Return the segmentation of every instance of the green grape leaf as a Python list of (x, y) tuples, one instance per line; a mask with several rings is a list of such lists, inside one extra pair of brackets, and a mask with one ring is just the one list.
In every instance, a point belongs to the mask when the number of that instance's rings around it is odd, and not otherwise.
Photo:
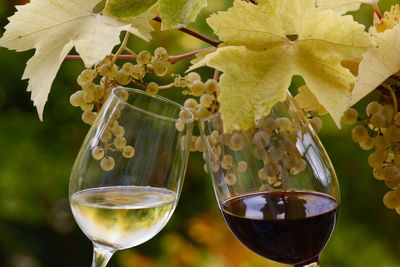
[(42, 120), (43, 110), (54, 79), (64, 59), (74, 46), (88, 68), (112, 52), (113, 47), (120, 43), (120, 31), (128, 31), (146, 40), (151, 38), (150, 32), (152, 28), (149, 22), (155, 15), (146, 13), (128, 20), (119, 20), (99, 14), (95, 14), (92, 10), (101, 0), (94, 0), (79, 1), (73, 0), (37, 0), (22, 6), (17, 6), (17, 11), (9, 20), (9, 24), (5, 27), (6, 31), (0, 40), (0, 46), (19, 51), (23, 51), (31, 49), (36, 49), (34, 56), (30, 58), (22, 78), (29, 79), (28, 91), (32, 92), (31, 98), (37, 108), (40, 119)]
[(327, 112), (325, 108), (320, 104), (315, 96), (309, 89), (305, 84), (304, 86), (302, 86), (298, 89), (298, 93), (294, 98), (300, 107), (302, 109), (306, 112), (317, 112), (319, 116), (323, 116), (323, 115), (327, 114)]
[(359, 74), (356, 80), (354, 88), (352, 93), (352, 97), (350, 105), (354, 105), (356, 103), (375, 89), (388, 78), (392, 75), (398, 73), (400, 70), (400, 24), (395, 25), (392, 29), (388, 29), (383, 32), (377, 32), (372, 35), (372, 39), (376, 42), (377, 46), (363, 55), (363, 58), (359, 66)]
[(354, 75), (346, 68), (341, 65), (341, 61), (359, 56), (373, 46), (373, 42), (364, 30), (364, 26), (354, 21), (351, 16), (341, 16), (331, 10), (321, 10), (315, 7), (315, 0), (259, 0), (258, 5), (236, 0), (232, 8), (227, 11), (212, 15), (207, 21), (214, 31), (225, 44), (214, 52), (207, 55), (190, 69), (206, 65), (218, 69), (224, 73), (219, 82), (222, 90), (219, 100), (221, 104), (220, 110), (224, 123), (225, 131), (244, 130), (253, 126), (256, 120), (266, 116), (275, 103), (285, 99), (287, 90), (294, 75), (302, 76), (309, 89), (319, 102), (330, 114), (340, 128), (340, 119), (348, 104), (351, 92), (351, 85), (355, 79)]
[(331, 9), (340, 14), (343, 14), (350, 11), (355, 11), (359, 9), (362, 3), (369, 4), (377, 3), (379, 1), (377, 0), (316, 0), (316, 4), (318, 8), (323, 9)]
[(105, 8), (103, 14), (111, 16), (118, 18), (129, 18), (134, 17), (152, 8), (159, 0), (108, 0)]
[(207, 6), (207, 0), (159, 0), (159, 10), (162, 21), (162, 25), (161, 30), (166, 30), (170, 29), (183, 27), (195, 20), (198, 14), (202, 8)]

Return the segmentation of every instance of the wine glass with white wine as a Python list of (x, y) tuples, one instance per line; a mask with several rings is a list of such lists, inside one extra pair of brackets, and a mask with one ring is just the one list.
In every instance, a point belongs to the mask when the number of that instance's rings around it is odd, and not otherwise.
[(149, 96), (143, 91), (119, 87), (113, 90), (93, 124), (74, 163), (70, 180), (69, 199), (74, 217), (80, 228), (93, 243), (94, 250), (92, 267), (105, 266), (115, 251), (133, 247), (141, 244), (152, 238), (165, 226), (175, 209), (181, 190), (188, 159), (193, 122), (193, 115), (183, 107), (167, 99), (157, 96)]

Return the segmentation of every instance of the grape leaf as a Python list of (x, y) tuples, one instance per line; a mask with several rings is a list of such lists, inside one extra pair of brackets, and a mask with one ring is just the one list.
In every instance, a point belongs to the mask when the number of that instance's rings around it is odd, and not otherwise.
[(392, 75), (400, 71), (400, 23), (391, 29), (388, 29), (383, 32), (373, 33), (372, 38), (376, 43), (377, 47), (364, 54), (359, 67), (359, 74), (356, 80), (354, 90), (353, 88), (352, 97), (350, 105), (357, 103), (358, 101), (371, 92)]
[(319, 103), (316, 97), (312, 93), (306, 85), (302, 86), (298, 89), (298, 93), (294, 98), (300, 107), (302, 109), (306, 112), (317, 112), (319, 116), (323, 116), (323, 115), (327, 114), (327, 112), (325, 108)]
[(350, 11), (355, 11), (359, 9), (362, 3), (369, 4), (377, 3), (380, 0), (317, 0), (316, 3), (317, 7), (323, 9), (331, 9), (340, 14), (343, 14)]
[(234, 6), (227, 11), (212, 15), (207, 21), (214, 31), (225, 44), (214, 52), (207, 55), (197, 63), (190, 68), (192, 69), (205, 65), (218, 69), (224, 73), (219, 82), (222, 90), (219, 100), (221, 104), (220, 110), (224, 123), (225, 130), (229, 132), (233, 130), (244, 130), (253, 126), (255, 121), (267, 115), (274, 104), (285, 99), (287, 90), (294, 75), (302, 76), (311, 92), (317, 98), (319, 103), (329, 112), (338, 126), (340, 126), (340, 119), (347, 106), (350, 97), (351, 85), (355, 78), (352, 73), (341, 65), (342, 60), (361, 56), (363, 52), (367, 51), (373, 44), (363, 26), (354, 21), (351, 16), (340, 16), (331, 10), (322, 10), (315, 8), (315, 0), (260, 0), (257, 5), (252, 4), (241, 1), (235, 1)]
[(54, 79), (65, 57), (74, 46), (88, 68), (112, 52), (113, 47), (120, 43), (119, 35), (121, 31), (128, 31), (146, 40), (151, 38), (150, 32), (152, 28), (148, 22), (154, 15), (145, 13), (138, 17), (128, 20), (117, 20), (111, 17), (93, 13), (93, 9), (101, 0), (87, 0), (83, 1), (69, 0), (33, 0), (28, 4), (17, 7), (17, 12), (9, 19), (10, 23), (5, 27), (6, 31), (0, 40), (0, 46), (19, 51), (23, 51), (35, 48), (36, 52), (29, 60), (22, 79), (29, 79), (28, 91), (32, 92), (31, 98), (37, 108), (40, 119), (42, 120), (43, 110)]
[(129, 18), (134, 17), (152, 8), (159, 0), (108, 0), (105, 8), (103, 14), (112, 16), (118, 18)]
[(207, 6), (207, 0), (159, 0), (159, 10), (162, 21), (162, 25), (161, 30), (166, 30), (174, 28), (178, 28), (186, 26), (189, 23), (195, 20), (198, 14), (203, 7)]

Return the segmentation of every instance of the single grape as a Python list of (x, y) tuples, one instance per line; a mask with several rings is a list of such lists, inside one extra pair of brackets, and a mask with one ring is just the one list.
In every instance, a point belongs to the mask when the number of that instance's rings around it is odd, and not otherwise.
[(84, 103), (92, 103), (94, 100), (94, 94), (92, 92), (88, 92), (84, 91), (83, 93), (83, 97)]
[(385, 126), (386, 122), (386, 119), (382, 112), (376, 112), (374, 113), (373, 113), (370, 119), (370, 123), (376, 128), (380, 128)]
[(196, 146), (196, 150), (200, 152), (204, 152), (203, 144), (201, 138), (197, 138), (195, 146)]
[(153, 69), (156, 75), (161, 77), (164, 76), (168, 73), (168, 69), (166, 63), (160, 60), (156, 60), (153, 64)]
[(154, 54), (156, 58), (165, 62), (167, 62), (169, 57), (167, 50), (163, 47), (159, 47), (155, 49)]
[(116, 78), (117, 82), (121, 85), (127, 85), (129, 84), (131, 80), (130, 76), (126, 74), (127, 73), (122, 70), (119, 70), (117, 73)]
[(289, 119), (285, 117), (282, 117), (278, 118), (274, 121), (278, 124), (277, 125), (281, 130), (286, 131), (290, 131), (292, 128), (292, 121)]
[(369, 137), (367, 129), (363, 126), (357, 126), (352, 130), (351, 135), (352, 139), (356, 142), (361, 142), (368, 138)]
[(385, 180), (394, 180), (399, 179), (400, 172), (397, 166), (393, 164), (389, 164), (383, 167), (384, 175)]
[(129, 62), (128, 62), (123, 65), (121, 70), (127, 75), (129, 76), (133, 74), (135, 70), (135, 68), (133, 64)]
[(386, 150), (382, 150), (378, 149), (373, 153), (369, 155), (368, 159), (368, 163), (371, 167), (376, 168), (381, 168), (383, 163), (387, 158), (388, 157), (388, 153)]
[(261, 168), (258, 172), (258, 176), (261, 180), (265, 180), (268, 179), (268, 176), (265, 170), (265, 168)]
[(85, 103), (80, 106), (83, 111), (92, 111), (94, 107), (94, 104), (89, 104)]
[(204, 83), (198, 80), (195, 80), (191, 85), (190, 89), (192, 94), (192, 95), (196, 96), (200, 96), (204, 93), (205, 89)]
[(369, 150), (373, 148), (374, 146), (374, 141), (375, 141), (373, 137), (368, 136), (368, 137), (359, 143), (360, 147), (364, 150)]
[(141, 80), (145, 75), (146, 74), (145, 69), (143, 65), (134, 65), (134, 70), (132, 76), (133, 78), (137, 80)]
[(373, 114), (381, 111), (382, 105), (375, 101), (370, 103), (369, 103), (366, 108), (366, 112), (368, 116), (372, 116)]
[(400, 128), (395, 125), (390, 125), (386, 130), (385, 134), (385, 138), (390, 142), (399, 142), (400, 140)]
[(189, 108), (196, 109), (198, 106), (198, 102), (193, 98), (189, 98), (184, 102), (184, 106), (185, 108)]
[(269, 143), (269, 137), (267, 133), (263, 131), (258, 131), (253, 137), (253, 141), (257, 146), (262, 147), (266, 147)]
[(400, 197), (398, 192), (394, 191), (389, 191), (384, 195), (383, 202), (386, 207), (390, 209), (394, 209), (398, 207), (400, 204)]
[(207, 175), (209, 173), (207, 164), (204, 164), (203, 167), (203, 169)]
[(260, 128), (266, 132), (267, 134), (271, 134), (276, 128), (277, 130), (278, 125), (276, 121), (272, 118), (268, 117), (263, 120), (260, 126)]
[(282, 159), (284, 156), (285, 149), (283, 147), (279, 146), (273, 146), (269, 149), (272, 160), (278, 161)]
[(215, 93), (218, 89), (219, 87), (218, 82), (214, 79), (208, 79), (205, 83), (205, 90), (207, 94), (211, 94)]
[(245, 144), (246, 140), (245, 141), (245, 136), (241, 133), (234, 133), (231, 138), (230, 143), (230, 148), (235, 151), (237, 151), (243, 148)]
[(84, 91), (90, 93), (94, 91), (96, 86), (93, 82), (84, 82), (82, 85), (83, 92)]
[(285, 158), (284, 156), (283, 162), (283, 166), (289, 170), (294, 167), (298, 164), (298, 158), (294, 152), (292, 151), (287, 151), (286, 154), (287, 154)]
[(151, 63), (151, 59), (152, 57), (150, 53), (151, 52), (149, 52), (145, 50), (144, 50), (140, 52), (137, 57), (137, 63), (141, 65), (149, 64)]
[(210, 115), (211, 113), (210, 111), (201, 105), (199, 105), (196, 110), (196, 115), (198, 119), (202, 119)]
[(357, 110), (356, 110), (352, 108), (348, 108), (344, 113), (342, 119), (343, 123), (348, 124), (346, 125), (351, 125), (357, 122), (358, 118), (358, 114)]
[(96, 112), (89, 111), (85, 111), (84, 113), (83, 111), (82, 117), (82, 121), (87, 124), (92, 125), (96, 118), (97, 114)]
[(174, 124), (176, 125), (175, 126), (178, 131), (181, 132), (184, 130), (185, 126), (186, 125), (182, 122), (178, 122)]
[(124, 127), (120, 126), (116, 126), (118, 127), (114, 127), (112, 130), (112, 132), (116, 137), (120, 137), (124, 136), (125, 132), (125, 131)]
[(224, 179), (226, 184), (231, 186), (235, 184), (237, 180), (237, 178), (235, 174), (233, 173), (228, 173), (228, 174), (224, 176)]
[(146, 90), (147, 94), (152, 96), (157, 94), (159, 90), (159, 88), (158, 84), (154, 82), (150, 82), (147, 86)]
[(386, 139), (384, 135), (379, 135), (375, 138), (374, 142), (374, 146), (378, 149), (385, 149), (389, 147), (390, 146), (390, 142)]
[(101, 147), (98, 146), (96, 147), (92, 150), (92, 157), (96, 160), (101, 160), (104, 156), (104, 149)]
[(386, 121), (391, 121), (393, 118), (393, 112), (394, 114), (393, 106), (389, 105), (383, 105), (382, 107), (382, 111), (381, 111), (382, 113), (385, 117)]
[(127, 90), (123, 89), (119, 89), (116, 91), (116, 95), (120, 98), (125, 101), (127, 101), (129, 97), (129, 94)]
[(77, 78), (77, 84), (80, 86), (82, 86), (83, 82), (82, 77), (79, 75)]
[(126, 143), (126, 139), (123, 137), (119, 136), (115, 138), (113, 144), (116, 147), (114, 148), (121, 149), (124, 147), (125, 147)]
[(248, 166), (247, 162), (243, 161), (239, 161), (238, 164), (238, 171), (240, 172), (244, 172), (246, 171)]
[(99, 85), (96, 85), (94, 92), (93, 90), (93, 94), (95, 101), (101, 100), (100, 99), (104, 96), (105, 91), (103, 86)]
[(221, 166), (225, 169), (228, 170), (232, 168), (233, 164), (233, 157), (231, 155), (227, 154), (225, 155), (224, 155), (221, 162)]
[(215, 160), (211, 162), (211, 168), (214, 173), (218, 172), (220, 168), (220, 165), (218, 161)]
[(203, 94), (200, 98), (200, 104), (206, 108), (208, 108), (212, 105), (215, 98), (213, 95), (207, 94)]
[(179, 113), (179, 119), (184, 120), (190, 120), (192, 118), (192, 114), (186, 110), (185, 109), (181, 109), (181, 111)]
[(113, 169), (115, 165), (115, 162), (113, 158), (109, 156), (106, 156), (106, 157), (102, 159), (100, 164), (102, 169), (105, 171), (109, 171)]
[(218, 130), (213, 130), (213, 131), (210, 136), (211, 144), (216, 144), (219, 140), (220, 136)]
[(265, 164), (264, 169), (266, 174), (270, 177), (277, 176), (279, 172), (277, 166), (272, 162), (268, 162), (270, 163)]
[(85, 104), (83, 98), (83, 91), (79, 90), (81, 91), (78, 91), (71, 95), (70, 100), (70, 104), (75, 107), (78, 107), (84, 104)]
[(133, 157), (135, 153), (135, 149), (131, 146), (125, 146), (123, 149), (122, 153), (123, 157), (127, 158), (131, 158)]
[(193, 83), (195, 81), (201, 81), (201, 77), (198, 73), (194, 72), (192, 72), (188, 73), (185, 77), (185, 80), (189, 83)]
[(112, 133), (111, 132), (107, 130), (107, 131), (104, 132), (101, 138), (101, 141), (105, 143), (109, 142), (110, 141), (112, 137)]
[(267, 180), (270, 185), (272, 185), (277, 182), (277, 178), (275, 176), (273, 177), (268, 177), (268, 179)]
[(382, 168), (374, 168), (373, 170), (373, 174), (376, 179), (379, 180), (383, 180), (385, 179), (384, 174), (384, 169)]

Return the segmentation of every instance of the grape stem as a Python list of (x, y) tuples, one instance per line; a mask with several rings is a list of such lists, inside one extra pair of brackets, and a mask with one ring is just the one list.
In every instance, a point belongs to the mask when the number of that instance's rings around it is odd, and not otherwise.
[(133, 59), (136, 59), (137, 58), (137, 54), (133, 51), (127, 47), (125, 47), (124, 50), (128, 52), (128, 53), (132, 55)]
[(133, 79), (131, 79), (131, 82), (136, 85), (144, 89), (147, 89), (147, 86), (144, 84), (138, 82)]
[[(207, 43), (215, 47), (218, 47), (222, 42), (223, 41), (218, 41), (210, 38), (204, 35), (194, 31), (185, 27), (181, 27), (183, 28), (179, 28), (179, 31), (183, 32), (192, 36)], [(153, 20), (161, 23), (161, 18), (159, 17), (154, 17)]]
[(169, 83), (171, 84), (159, 86), (159, 88), (160, 90), (165, 89), (166, 89), (170, 88), (174, 86), (174, 83)]
[(379, 9), (377, 2), (373, 3), (372, 5), (375, 13), (379, 19), (381, 21), (383, 17), (382, 14)]
[(173, 64), (181, 60), (195, 56), (196, 54), (210, 48), (204, 48), (195, 51), (186, 53), (181, 55), (174, 56), (170, 56), (168, 59), (168, 61), (172, 64)]
[(217, 81), (218, 83), (219, 79), (219, 70), (217, 69), (215, 69), (213, 79)]
[(393, 100), (394, 112), (395, 115), (398, 111), (398, 107), (397, 98), (394, 92), (394, 91), (390, 85), (385, 83), (382, 83), (382, 87), (383, 87), (390, 93)]
[(111, 65), (114, 65), (119, 57), (126, 47), (127, 44), (130, 36), (130, 33), (128, 32), (126, 32), (124, 39), (121, 45), (114, 56), (111, 62)]

